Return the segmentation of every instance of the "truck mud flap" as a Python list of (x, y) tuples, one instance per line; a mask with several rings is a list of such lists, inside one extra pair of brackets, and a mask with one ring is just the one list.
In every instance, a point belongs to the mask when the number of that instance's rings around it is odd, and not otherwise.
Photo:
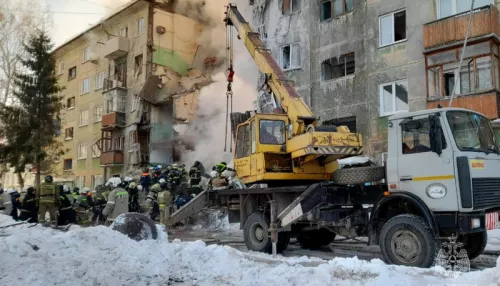
[(166, 226), (172, 226), (181, 221), (190, 217), (194, 215), (206, 207), (210, 204), (209, 196), (209, 192), (206, 190), (204, 190), (179, 209), (173, 213), (169, 216), (165, 223)]
[(285, 227), (290, 224), (299, 219), (312, 210), (319, 206), (322, 202), (323, 193), (322, 192), (322, 186), (319, 182), (311, 185), (298, 197), (286, 208), (278, 215), (278, 220), (281, 221), (281, 227)]

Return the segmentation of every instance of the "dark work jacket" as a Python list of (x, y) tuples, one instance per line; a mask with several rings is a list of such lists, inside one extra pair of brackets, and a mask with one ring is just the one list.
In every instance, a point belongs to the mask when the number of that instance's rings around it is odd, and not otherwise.
[(38, 214), (37, 216), (37, 211), (35, 194), (26, 194), (23, 200), (21, 207), (21, 213), (19, 219), (22, 220), (29, 220), (29, 222), (37, 222)]

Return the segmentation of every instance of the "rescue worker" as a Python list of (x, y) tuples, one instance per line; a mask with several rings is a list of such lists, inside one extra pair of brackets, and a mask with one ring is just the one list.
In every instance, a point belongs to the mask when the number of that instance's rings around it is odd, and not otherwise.
[(126, 189), (129, 194), (129, 212), (138, 212), (140, 211), (139, 198), (139, 192), (137, 188), (137, 184), (134, 182), (130, 182)]
[(11, 188), (7, 190), (7, 193), (11, 202), (10, 207), (11, 205), (10, 213), (5, 212), (5, 214), (10, 215), (16, 222), (18, 219), (18, 210), (22, 209), (21, 208), (20, 195), (15, 189)]
[(194, 165), (190, 168), (189, 173), (189, 182), (190, 194), (192, 194), (196, 195), (200, 193), (202, 189), (201, 184), (204, 171), (201, 162), (197, 161), (195, 161)]
[(72, 195), (73, 201), (74, 204), (80, 195), (79, 191), (81, 190), (77, 187), (74, 187)]
[(76, 223), (76, 213), (74, 209), (73, 208), (72, 195), (71, 197), (70, 188), (66, 185), (62, 185), (64, 186), (60, 186), (60, 202), (59, 210), (58, 225), (66, 225), (70, 223)]
[(138, 185), (137, 187), (138, 193), (138, 199), (140, 207), (140, 211), (141, 213), (145, 213), (149, 211), (149, 208), (148, 203), (146, 200), (148, 193), (148, 192), (142, 185)]
[(148, 190), (149, 187), (151, 183), (151, 178), (149, 173), (149, 169), (147, 168), (145, 169), (144, 169), (142, 174), (141, 175), (139, 182), (139, 183), (144, 189)]
[[(45, 182), (41, 184), (39, 192), (36, 192), (36, 198), (38, 206), (38, 215), (39, 213), (38, 221), (46, 225), (49, 224), (55, 224), (57, 227), (58, 217), (58, 208), (60, 204), (60, 199), (59, 190), (53, 182), (53, 176), (49, 175), (45, 177)], [(46, 212), (49, 212), (50, 217), (50, 221), (48, 222), (45, 221)]]
[(160, 183), (159, 183), (152, 185), (148, 194), (146, 198), (146, 201), (148, 205), (148, 213), (150, 217), (154, 222), (160, 213), (160, 210), (158, 200), (158, 193), (161, 192), (161, 188)]
[(118, 186), (122, 183), (120, 178), (110, 178), (106, 184), (114, 189), (109, 193), (106, 206), (103, 211), (103, 215), (106, 216), (107, 223), (111, 223), (120, 215), (128, 212), (128, 207), (129, 197), (128, 192)]
[(21, 206), (21, 210), (20, 214), (19, 219), (25, 221), (32, 223), (34, 223), (38, 222), (38, 216), (36, 206), (35, 188), (30, 186), (27, 190), (27, 194), (24, 197)]
[(89, 225), (91, 221), (91, 219), (90, 215), (88, 211), (91, 209), (91, 205), (88, 199), (88, 195), (87, 195), (90, 190), (89, 188), (85, 187), (80, 190), (80, 195), (75, 203), (75, 210), (77, 213), (77, 221), (82, 225)]
[(99, 185), (97, 186), (96, 187), (96, 194), (92, 208), (93, 215), (92, 220), (92, 225), (104, 224), (105, 222), (102, 212), (106, 204), (106, 198), (103, 193), (105, 189), (104, 185)]
[(172, 194), (168, 189), (168, 185), (165, 179), (161, 179), (159, 180), (160, 190), (157, 195), (158, 207), (159, 207), (160, 223), (165, 225), (165, 221), (170, 215), (172, 203)]

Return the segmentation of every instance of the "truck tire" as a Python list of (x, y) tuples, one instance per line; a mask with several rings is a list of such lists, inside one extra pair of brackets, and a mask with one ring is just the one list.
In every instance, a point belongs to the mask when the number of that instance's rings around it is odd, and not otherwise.
[(370, 166), (368, 167), (357, 167), (340, 169), (336, 170), (333, 174), (333, 182), (338, 184), (347, 185), (352, 185), (361, 184), (367, 182), (376, 182), (381, 180), (385, 178), (385, 171), (384, 167), (376, 166)]
[[(267, 253), (272, 253), (272, 243), (271, 238), (268, 231), (269, 220), (263, 217), (265, 216), (260, 212), (254, 212), (249, 216), (245, 222), (244, 227), (244, 238), (246, 246), (249, 250)], [(287, 248), (290, 241), (290, 236), (288, 232), (279, 232), (278, 235), (277, 252), (279, 253), (283, 252)]]
[(320, 230), (305, 231), (300, 233), (297, 239), (302, 248), (307, 249), (319, 249), (330, 244), (330, 243), (334, 241), (336, 234), (326, 229), (318, 229)]
[(383, 227), (380, 234), (380, 246), (383, 257), (386, 263), (391, 264), (418, 267), (427, 268), (433, 265), (439, 249), (439, 244), (432, 233), (428, 224), (420, 216), (409, 214), (403, 214), (394, 217), (387, 221)]
[(465, 248), (467, 252), (469, 260), (475, 259), (483, 253), (487, 244), (487, 238), (488, 240), (487, 232), (485, 231), (483, 232), (482, 232), (467, 234), (466, 237), (467, 240), (465, 244)]

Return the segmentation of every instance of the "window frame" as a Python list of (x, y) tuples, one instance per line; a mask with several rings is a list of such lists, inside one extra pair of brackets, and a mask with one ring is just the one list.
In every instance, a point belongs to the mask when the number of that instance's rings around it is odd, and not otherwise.
[[(340, 79), (350, 76), (354, 76), (356, 71), (356, 63), (355, 52), (351, 52), (344, 54), (340, 55), (340, 57), (335, 57), (329, 58), (321, 62), (320, 69), (321, 67), (321, 81), (328, 81)], [(334, 67), (331, 63), (333, 59), (337, 59), (337, 65), (335, 66), (339, 66), (339, 67), (343, 65), (343, 69), (344, 75), (339, 77), (333, 77), (328, 79), (324, 79), (324, 72), (323, 67), (324, 69), (324, 64), (329, 61), (330, 63), (330, 67), (332, 70), (332, 75), (333, 73), (333, 67)], [(353, 55), (354, 71), (351, 73), (347, 73), (347, 62), (346, 57)], [(342, 58), (344, 60), (342, 64), (338, 64)]]
[[(451, 0), (452, 2), (452, 11), (451, 15), (443, 17), (442, 18), (440, 12), (441, 5), (441, 1), (443, 0), (438, 0), (436, 4), (436, 19), (438, 20), (450, 17), (452, 17), (458, 14), (466, 13), (465, 11), (463, 12), (458, 13), (457, 10), (457, 1), (461, 1), (459, 0)], [(495, 4), (494, 0), (490, 0), (490, 4), (488, 5), (493, 5)], [(473, 9), (477, 9), (483, 7), (485, 6), (480, 6), (476, 8)]]
[(59, 63), (59, 70), (58, 75), (63, 75), (64, 73), (64, 61), (61, 60)]
[(137, 33), (137, 37), (140, 36), (144, 34), (144, 24), (145, 22), (144, 17), (140, 17), (142, 18), (138, 18), (136, 22)]
[[(66, 99), (66, 108), (67, 110), (71, 110), (75, 109), (76, 103), (76, 98), (77, 97), (73, 96)], [(69, 104), (71, 99), (73, 99), (73, 106), (69, 106), (71, 105)]]
[(80, 113), (80, 122), (79, 127), (83, 127), (88, 125), (89, 123), (89, 110), (87, 109), (85, 110), (81, 110)]
[[(65, 135), (65, 141), (72, 140), (74, 137), (74, 127), (68, 127), (64, 129)], [(71, 136), (68, 136), (67, 131), (68, 131), (71, 130)]]
[(78, 160), (82, 160), (87, 159), (88, 154), (87, 150), (88, 148), (87, 143), (81, 143), (79, 144), (78, 145), (77, 154), (77, 158)]
[[(93, 116), (94, 114), (94, 118), (93, 122), (96, 123), (102, 122), (103, 109), (103, 105), (97, 105), (95, 106), (94, 107), (94, 111)], [(100, 113), (98, 115), (97, 110), (100, 109)]]
[[(250, 130), (250, 125), (251, 124), (248, 123), (241, 125), (237, 128), (236, 142), (235, 151), (235, 159), (239, 159), (247, 157), (251, 155), (251, 140), (250, 135), (251, 137)], [(239, 135), (240, 127), (243, 131), (246, 127), (246, 133), (245, 131), (242, 132), (245, 137), (241, 140), (238, 139)], [(248, 144), (248, 149), (246, 153), (242, 152), (244, 151), (244, 146), (241, 146), (241, 143), (246, 144)], [(245, 138), (247, 139), (249, 140), (245, 140)]]
[[(89, 77), (82, 79), (81, 86), (80, 95), (84, 95), (90, 93), (91, 86), (90, 82), (90, 78)], [(88, 86), (86, 90), (85, 89), (86, 84), (85, 86), (85, 84), (87, 81), (88, 85)]]
[[(379, 48), (390, 46), (396, 44), (407, 41), (408, 36), (406, 32), (405, 35), (405, 39), (400, 40), (398, 41), (394, 41), (395, 33), (394, 14), (404, 11), (405, 11), (405, 31), (407, 31), (406, 7), (401, 9), (392, 12), (381, 15), (378, 18), (379, 32), (378, 36), (379, 40)], [(387, 16), (391, 16), (391, 20), (392, 26), (391, 24), (393, 38), (391, 43), (386, 44), (382, 44), (382, 36), (381, 38), (382, 27), (381, 22), (382, 24), (382, 18), (389, 17)]]
[[(68, 81), (72, 80), (77, 78), (77, 68), (78, 67), (74, 66), (68, 69)], [(74, 77), (71, 77), (71, 70), (72, 70), (76, 71), (74, 73)]]
[[(73, 168), (73, 161), (70, 157), (69, 159), (64, 159), (63, 162), (63, 171), (71, 171)], [(66, 162), (70, 162), (70, 168), (66, 168)]]
[[(119, 33), (120, 37), (124, 38), (128, 38), (128, 26), (125, 26), (121, 28)], [(125, 37), (123, 34), (124, 30), (125, 32)]]
[[(265, 145), (280, 146), (286, 143), (286, 127), (287, 129), (286, 123), (284, 120), (270, 119), (260, 119), (259, 122), (259, 142), (261, 145)], [(266, 121), (269, 122), (269, 121), (278, 122), (282, 122), (283, 124), (283, 143), (279, 143), (280, 142), (279, 141), (276, 137), (276, 140), (278, 143), (274, 144), (268, 143), (263, 143), (262, 141), (261, 130), (263, 130), (261, 123)], [(271, 134), (271, 135), (275, 137), (274, 134)]]
[[(134, 59), (134, 76), (137, 76), (135, 77), (142, 75), (143, 71), (144, 60), (142, 52), (141, 54), (135, 56)], [(140, 58), (140, 63), (138, 62), (138, 58)]]
[[(396, 85), (397, 83), (406, 82), (406, 85), (408, 93), (408, 98), (409, 96), (409, 92), (408, 79), (407, 78), (389, 82), (379, 84), (379, 116), (382, 117), (393, 115), (398, 113), (402, 113), (409, 112), (409, 100), (407, 101), (408, 106), (407, 110), (397, 110), (396, 101), (396, 97), (397, 97), (395, 93), (396, 91)], [(383, 86), (393, 85), (392, 86), (394, 92), (393, 105), (394, 111), (390, 112), (385, 112), (384, 108), (383, 93)]]
[[(300, 59), (301, 49), (300, 42), (295, 42), (289, 44), (283, 45), (279, 47), (279, 60), (280, 66), (283, 70), (284, 71), (288, 71), (292, 70), (301, 69), (302, 67), (302, 63)], [(286, 47), (290, 47), (290, 67), (288, 68), (284, 68), (283, 65), (283, 61), (284, 57), (283, 56), (284, 48)], [(293, 54), (293, 50), (292, 46), (294, 46), (294, 45), (298, 46), (299, 56), (299, 62), (298, 66), (292, 66)]]
[(281, 8), (281, 12), (282, 16), (290, 16), (294, 14), (296, 14), (300, 12), (302, 8), (302, 0), (296, 0), (301, 2), (300, 5), (299, 9), (297, 11), (293, 11), (293, 1), (295, 0), (288, 0), (289, 1), (289, 5), (290, 7), (288, 13), (285, 13), (284, 4), (285, 6), (285, 1), (288, 1), (286, 0), (284, 0)]
[(90, 54), (89, 56), (90, 46), (88, 46), (83, 49), (82, 50), (82, 63), (84, 63), (90, 60)]
[[(95, 90), (98, 90), (103, 89), (104, 85), (105, 73), (104, 71), (97, 73), (95, 77)], [(102, 76), (102, 80), (101, 78)]]
[[(399, 148), (401, 148), (401, 155), (405, 156), (408, 155), (412, 155), (426, 153), (431, 153), (433, 152), (431, 148), (430, 134), (427, 134), (428, 136), (429, 142), (429, 146), (424, 146), (430, 149), (429, 150), (423, 151), (417, 151), (405, 153), (405, 151), (403, 148), (403, 144), (405, 143), (404, 136), (406, 131), (403, 129), (403, 125), (407, 125), (412, 122), (418, 121), (422, 121), (427, 123), (430, 131), (430, 121), (428, 116), (420, 116), (410, 120), (404, 124), (401, 124), (400, 127), (401, 132), (400, 137), (401, 143)], [(447, 150), (447, 144), (446, 139), (444, 134), (444, 130), (441, 130), (441, 134), (443, 146), (443, 150)], [(415, 137), (413, 137), (413, 141), (415, 142)], [(426, 133), (418, 133), (420, 134), (424, 134)]]

